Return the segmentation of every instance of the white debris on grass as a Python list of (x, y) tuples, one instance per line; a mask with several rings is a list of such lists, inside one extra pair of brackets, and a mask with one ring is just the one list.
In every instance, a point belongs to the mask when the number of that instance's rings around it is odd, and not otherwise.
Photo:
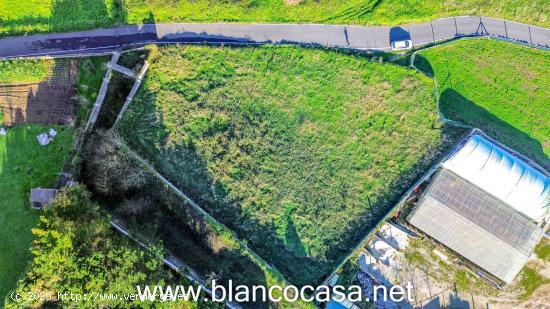
[(4, 128), (0, 128), (0, 135), (3, 136), (7, 135), (7, 130)]
[(39, 134), (37, 137), (38, 140), (40, 145), (45, 146), (49, 144), (51, 140), (50, 141), (50, 137), (45, 133), (41, 133), (43, 134)]
[(408, 237), (407, 233), (387, 222), (382, 225), (377, 234), (382, 240), (386, 242), (393, 247), (399, 250), (405, 249), (409, 245)]
[(386, 242), (375, 235), (373, 238), (367, 245), (370, 251), (376, 259), (388, 266), (395, 264), (396, 260), (397, 250), (395, 249)]
[(37, 136), (38, 142), (39, 140), (40, 145), (44, 146), (48, 145), (51, 141), (53, 141), (56, 136), (57, 136), (57, 132), (55, 129), (51, 128), (48, 132), (49, 133), (42, 133)]

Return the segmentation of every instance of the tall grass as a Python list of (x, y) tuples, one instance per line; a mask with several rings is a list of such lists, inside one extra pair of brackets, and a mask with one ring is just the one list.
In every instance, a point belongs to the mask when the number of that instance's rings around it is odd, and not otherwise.
[(54, 64), (54, 60), (6, 60), (4, 61), (0, 61), (0, 83), (14, 83), (37, 82), (43, 81), (51, 74)]
[(214, 0), (76, 0), (33, 0), (29, 1), (7, 0), (0, 0), (0, 35), (19, 34), (25, 33), (78, 30), (97, 27), (103, 27), (125, 23), (192, 22), (218, 22), (317, 23), (385, 25), (395, 25), (404, 23), (425, 21), (442, 17), (461, 15), (482, 15), (503, 18), (547, 27), (550, 26), (550, 3), (546, 0), (493, 0), (481, 1), (467, 0), (463, 1), (447, 0), (442, 1), (430, 0), (352, 0), (348, 1), (334, 0), (238, 0), (234, 1)]
[(222, 222), (234, 229), (264, 257), (297, 283), (303, 284), (317, 281), (333, 267), (379, 218), (435, 157), (445, 136), (438, 119), (430, 80), (412, 71), (388, 64), (373, 63), (366, 58), (321, 50), (277, 47), (250, 48), (164, 47), (153, 61), (142, 89), (125, 116), (120, 128), (131, 147), (153, 162), (157, 168)]

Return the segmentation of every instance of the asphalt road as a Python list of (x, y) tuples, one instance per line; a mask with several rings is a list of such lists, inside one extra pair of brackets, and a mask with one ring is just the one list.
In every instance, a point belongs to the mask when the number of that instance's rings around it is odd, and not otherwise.
[(419, 24), (409, 24), (396, 27), (378, 26), (355, 26), (312, 24), (157, 24), (133, 25), (77, 32), (14, 37), (0, 39), (0, 58), (8, 58), (47, 55), (70, 55), (108, 52), (124, 46), (155, 42), (209, 43), (242, 43), (307, 44), (363, 50), (374, 50), (385, 51), (390, 50), (390, 42), (409, 38), (416, 46), (461, 36), (484, 35), (506, 38), (535, 46), (550, 48), (550, 29), (486, 17), (462, 16), (441, 19)]

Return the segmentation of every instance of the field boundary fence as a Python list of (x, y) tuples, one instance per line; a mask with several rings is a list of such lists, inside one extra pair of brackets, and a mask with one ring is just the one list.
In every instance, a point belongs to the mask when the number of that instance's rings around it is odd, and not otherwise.
[(234, 231), (213, 217), (176, 186), (156, 170), (144, 159), (126, 145), (111, 139), (107, 140), (112, 143), (120, 149), (129, 155), (150, 172), (177, 195), (184, 200), (201, 216), (202, 216), (209, 221), (213, 222), (220, 227), (231, 234), (236, 241), (253, 257), (270, 270), (276, 272), (285, 282), (289, 282), (279, 271), (248, 246), (245, 242), (242, 241)]
[[(212, 296), (213, 294), (212, 290), (206, 286), (206, 284), (203, 279), (199, 276), (195, 270), (178, 259), (173, 256), (169, 255), (159, 257), (166, 266), (178, 273), (184, 276), (188, 279), (197, 284), (201, 286), (203, 291), (205, 291), (208, 295)], [(110, 220), (110, 224), (114, 229), (134, 242), (141, 247), (150, 252), (152, 252), (151, 248), (131, 234), (129, 230), (125, 226), (121, 219), (118, 218)], [(230, 309), (242, 309), (242, 307), (238, 305), (231, 302), (225, 302), (225, 306)], [(183, 271), (185, 270), (189, 272)]]
[(410, 34), (410, 38), (415, 45), (436, 44), (440, 42), (458, 38), (480, 36), (486, 36), (512, 42), (550, 50), (550, 29), (540, 27), (491, 17), (475, 16), (459, 16), (437, 19), (426, 23), (405, 25), (401, 27)]

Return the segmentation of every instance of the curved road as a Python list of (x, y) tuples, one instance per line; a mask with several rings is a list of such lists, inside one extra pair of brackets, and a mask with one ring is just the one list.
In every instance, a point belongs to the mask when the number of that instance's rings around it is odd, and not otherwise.
[(543, 28), (494, 18), (473, 16), (462, 16), (434, 20), (426, 23), (401, 25), (397, 27), (373, 26), (306, 24), (157, 24), (133, 25), (77, 32), (25, 36), (0, 39), (0, 58), (10, 58), (49, 55), (78, 55), (109, 52), (122, 47), (154, 42), (161, 43), (177, 42), (190, 43), (260, 44), (264, 43), (285, 44), (306, 44), (362, 50), (372, 50), (385, 51), (390, 50), (390, 43), (397, 40), (410, 39), (417, 46), (463, 36), (486, 35), (505, 38), (538, 47), (550, 49), (550, 29)]

